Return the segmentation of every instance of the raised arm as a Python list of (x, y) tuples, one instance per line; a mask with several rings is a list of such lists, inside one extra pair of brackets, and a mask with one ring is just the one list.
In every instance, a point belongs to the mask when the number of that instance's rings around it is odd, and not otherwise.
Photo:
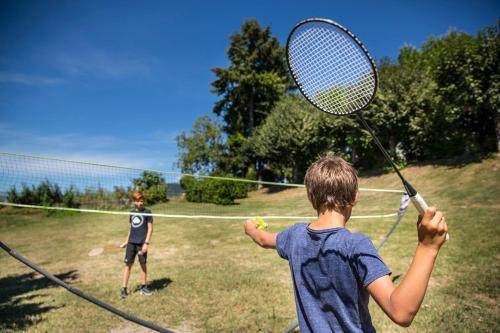
[(257, 226), (253, 220), (249, 218), (244, 225), (245, 233), (252, 238), (252, 240), (260, 246), (264, 248), (271, 249), (276, 249), (276, 241), (277, 233), (270, 233), (266, 231), (257, 228)]
[(425, 295), (428, 284), (440, 247), (445, 241), (446, 234), (448, 230), (446, 222), (443, 213), (432, 207), (426, 210), (424, 216), (418, 220), (417, 225), (419, 242), (414, 257), (406, 275), (401, 283), (396, 287), (388, 275), (378, 279), (371, 283), (368, 287), (369, 292), (382, 309), (393, 321), (399, 325), (407, 327), (411, 324), (420, 307)]

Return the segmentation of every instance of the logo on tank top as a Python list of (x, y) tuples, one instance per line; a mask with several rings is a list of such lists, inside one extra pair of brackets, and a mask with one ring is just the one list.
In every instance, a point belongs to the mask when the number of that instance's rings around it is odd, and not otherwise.
[(143, 217), (142, 215), (135, 215), (131, 217), (131, 224), (133, 228), (137, 228), (140, 227), (143, 223), (144, 218)]

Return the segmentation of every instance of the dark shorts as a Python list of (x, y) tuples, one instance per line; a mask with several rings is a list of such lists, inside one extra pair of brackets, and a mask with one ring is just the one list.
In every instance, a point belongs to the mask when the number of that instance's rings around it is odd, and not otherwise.
[(126, 252), (125, 256), (124, 261), (127, 264), (133, 264), (135, 260), (136, 255), (137, 255), (141, 264), (146, 264), (147, 260), (147, 253), (143, 254), (141, 250), (142, 248), (142, 244), (138, 244), (128, 243), (126, 248)]

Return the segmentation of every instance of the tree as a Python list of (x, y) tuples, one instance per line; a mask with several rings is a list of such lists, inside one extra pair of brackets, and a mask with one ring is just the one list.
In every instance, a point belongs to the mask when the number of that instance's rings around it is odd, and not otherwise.
[(285, 52), (276, 38), (271, 36), (270, 27), (263, 29), (256, 20), (248, 20), (243, 23), (240, 33), (236, 33), (230, 37), (230, 46), (227, 52), (228, 57), (231, 63), (228, 68), (216, 68), (212, 69), (218, 79), (211, 83), (214, 88), (212, 92), (223, 97), (214, 105), (213, 112), (224, 119), (225, 124), (224, 129), (228, 137), (227, 145), (229, 157), (241, 160), (236, 163), (228, 163), (228, 167), (239, 168), (239, 170), (230, 169), (225, 171), (234, 173), (245, 172), (244, 168), (253, 162), (247, 160), (243, 147), (246, 139), (251, 135), (255, 128), (261, 125), (276, 104), (286, 91), (292, 87), (285, 61)]
[(247, 137), (251, 134), (253, 128), (260, 125), (287, 88), (291, 86), (285, 61), (285, 54), (277, 39), (271, 36), (270, 26), (263, 30), (257, 20), (248, 20), (243, 23), (240, 33), (236, 33), (230, 37), (231, 45), (227, 52), (231, 64), (228, 69), (220, 68), (211, 69), (219, 79), (212, 83), (215, 93), (223, 98), (215, 104), (213, 111), (218, 115), (222, 115), (226, 123), (226, 130), (228, 134), (240, 133)]
[(496, 144), (496, 148), (497, 152), (500, 152), (500, 34), (500, 19), (494, 27), (489, 27), (479, 34), (478, 37), (480, 44), (480, 52), (484, 57), (484, 65), (483, 69), (484, 73), (482, 77), (487, 81), (481, 86), (485, 87), (485, 102), (488, 106), (488, 108), (493, 114), (495, 130)]
[(167, 184), (164, 179), (159, 173), (150, 171), (144, 171), (140, 177), (132, 180), (135, 190), (143, 191), (145, 198), (145, 205), (151, 205), (160, 202), (165, 202), (168, 200), (167, 195)]
[[(500, 54), (499, 24), (495, 27), (490, 27), (479, 32), (475, 38), (465, 33), (453, 31), (443, 38), (437, 39), (431, 38), (421, 49), (430, 66), (432, 76), (438, 87), (437, 93), (442, 97), (445, 107), (440, 110), (441, 114), (446, 120), (447, 125), (444, 129), (443, 137), (451, 137), (453, 145), (448, 145), (454, 154), (463, 153), (478, 153), (498, 150), (499, 133), (496, 128), (499, 118)], [(457, 147), (462, 148), (458, 152)]]
[[(438, 133), (434, 133), (434, 126), (442, 126), (436, 122), (439, 117), (440, 99), (437, 93), (437, 86), (430, 74), (429, 69), (420, 52), (413, 47), (403, 47), (400, 52), (397, 63), (393, 63), (384, 58), (379, 65), (379, 88), (376, 96), (372, 104), (364, 114), (377, 134), (384, 147), (388, 150), (394, 161), (419, 158), (425, 155), (427, 146), (437, 138)], [(370, 158), (375, 161), (383, 162), (382, 155), (373, 143), (370, 148), (375, 150)], [(400, 148), (398, 153), (396, 147)]]
[(396, 64), (384, 60), (379, 67), (380, 81), (378, 93), (373, 103), (365, 114), (378, 134), (383, 144), (388, 147), (395, 158), (395, 146), (398, 144), (406, 158), (422, 160), (488, 152), (497, 150), (500, 145), (500, 126), (496, 127), (500, 123), (499, 70), (499, 62), (500, 46), (497, 26), (484, 29), (475, 37), (454, 31), (441, 38), (430, 38), (423, 46), (421, 50), (411, 47), (402, 48)]
[(222, 133), (222, 126), (217, 121), (213, 121), (207, 116), (201, 116), (196, 121), (189, 134), (182, 133), (176, 137), (177, 143), (180, 150), (180, 156), (178, 165), (184, 173), (193, 173), (210, 174), (220, 166), (224, 152), (224, 141)]
[[(483, 127), (481, 131), (483, 136), (489, 135), (487, 133), (492, 133), (489, 125), (493, 125), (494, 136), (492, 136), (495, 140), (490, 142), (494, 145), (491, 146), (487, 137), (482, 137), (481, 139), (489, 149), (500, 152), (500, 33), (500, 20), (498, 20), (495, 26), (488, 27), (477, 34), (477, 54), (474, 58), (476, 62), (475, 70), (472, 72), (476, 78), (475, 83), (479, 85), (479, 89), (475, 89), (477, 99), (480, 108), (484, 113)], [(489, 121), (493, 118), (493, 122)]]
[(309, 104), (304, 98), (294, 95), (286, 97), (280, 102), (262, 125), (249, 140), (249, 145), (254, 149), (254, 154), (264, 161), (268, 168), (272, 169), (281, 178), (285, 177), (295, 182), (302, 182), (307, 167), (319, 156), (336, 148), (340, 152), (344, 152), (347, 142), (344, 130), (348, 127), (347, 133), (353, 126), (353, 120), (346, 117), (333, 117), (319, 111)]

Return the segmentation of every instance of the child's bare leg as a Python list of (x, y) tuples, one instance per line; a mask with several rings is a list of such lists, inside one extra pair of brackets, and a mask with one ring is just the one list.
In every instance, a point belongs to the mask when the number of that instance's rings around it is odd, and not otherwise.
[(147, 265), (144, 263), (140, 263), (141, 269), (140, 277), (141, 283), (143, 286), (147, 284)]
[(132, 263), (127, 263), (124, 269), (123, 274), (123, 281), (122, 286), (123, 288), (127, 288), (130, 275), (131, 271)]

